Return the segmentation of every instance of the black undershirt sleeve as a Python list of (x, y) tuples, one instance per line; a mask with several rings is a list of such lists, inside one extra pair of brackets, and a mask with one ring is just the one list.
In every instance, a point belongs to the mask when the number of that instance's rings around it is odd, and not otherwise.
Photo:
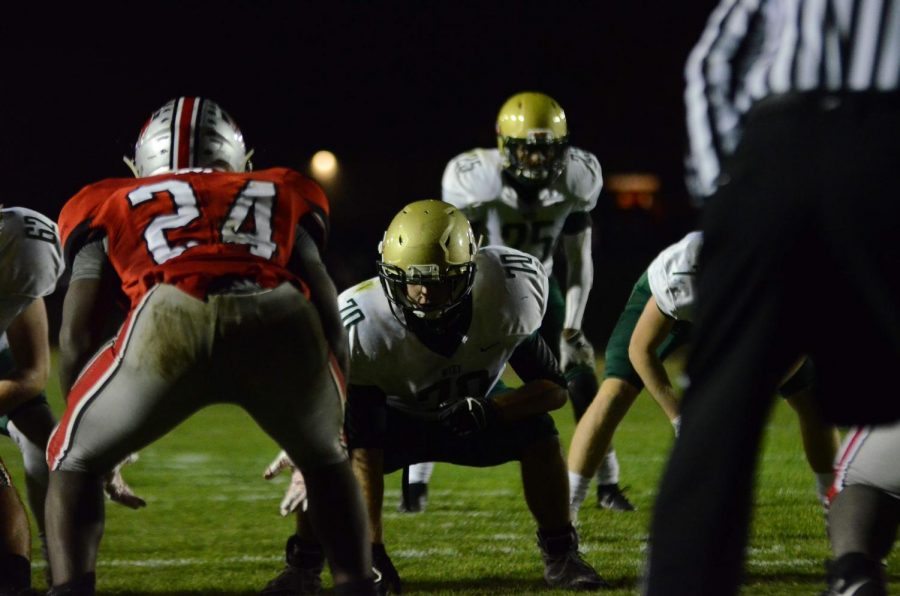
[(563, 225), (562, 233), (566, 235), (573, 235), (579, 233), (588, 228), (592, 227), (592, 221), (589, 213), (581, 211), (570, 213)]
[(363, 386), (350, 384), (348, 388), (348, 393), (345, 420), (344, 426), (349, 449), (362, 448), (383, 448), (386, 429), (386, 394), (375, 386)]
[(543, 379), (551, 381), (564, 388), (567, 386), (565, 379), (559, 369), (558, 362), (551, 350), (540, 334), (536, 331), (521, 343), (517, 347), (509, 359), (509, 363), (523, 382), (527, 383), (534, 380)]

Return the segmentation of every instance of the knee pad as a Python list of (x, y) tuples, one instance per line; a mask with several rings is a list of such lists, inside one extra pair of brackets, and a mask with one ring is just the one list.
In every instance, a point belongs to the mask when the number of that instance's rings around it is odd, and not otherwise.
[(14, 422), (10, 421), (8, 427), (9, 434), (17, 446), (23, 457), (23, 465), (25, 472), (27, 478), (38, 483), (42, 486), (47, 486), (49, 471), (45, 455), (45, 445), (38, 445), (27, 438), (16, 426)]

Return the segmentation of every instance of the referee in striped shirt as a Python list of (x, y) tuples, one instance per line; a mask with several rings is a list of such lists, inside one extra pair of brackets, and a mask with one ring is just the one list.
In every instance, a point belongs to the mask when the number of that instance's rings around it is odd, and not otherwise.
[[(645, 594), (723, 595), (737, 593), (750, 515), (753, 477), (761, 436), (777, 384), (802, 353), (811, 355), (817, 368), (817, 396), (825, 417), (838, 424), (886, 423), (900, 418), (896, 373), (900, 365), (900, 29), (900, 0), (722, 0), (687, 63), (685, 99), (690, 140), (689, 173), (691, 190), (705, 201), (694, 348), (687, 365), (690, 385), (684, 397), (681, 430), (661, 485), (652, 525)], [(896, 530), (896, 499), (889, 505), (849, 507), (855, 519), (877, 524), (889, 517), (891, 531)]]

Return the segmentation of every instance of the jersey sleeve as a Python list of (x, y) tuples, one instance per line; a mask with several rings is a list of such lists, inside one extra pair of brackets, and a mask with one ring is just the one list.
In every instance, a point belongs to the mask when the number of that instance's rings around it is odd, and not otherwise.
[(376, 331), (373, 327), (376, 323), (371, 316), (367, 316), (367, 301), (366, 290), (375, 289), (380, 292), (376, 279), (370, 279), (341, 293), (338, 298), (338, 307), (342, 322), (348, 334), (350, 358), (351, 362), (349, 384), (361, 386), (379, 386), (378, 368), (374, 362), (375, 344), (377, 342)]
[(305, 203), (304, 207), (306, 212), (300, 217), (298, 224), (307, 231), (315, 242), (320, 252), (324, 251), (328, 241), (330, 229), (330, 205), (323, 189), (314, 181), (293, 170), (283, 169), (285, 183), (291, 186)]
[(697, 260), (702, 243), (702, 236), (700, 232), (693, 232), (680, 241), (661, 252), (648, 268), (647, 273), (649, 286), (659, 308), (666, 315), (677, 320), (692, 322), (693, 318), (693, 308), (696, 297), (696, 284)]
[(71, 268), (76, 254), (87, 244), (105, 237), (107, 233), (102, 228), (93, 226), (93, 221), (102, 203), (108, 196), (104, 191), (104, 184), (101, 182), (84, 188), (64, 205), (59, 217), (59, 229), (61, 243), (66, 264)]
[(480, 288), (476, 298), (494, 301), (490, 308), (503, 323), (507, 334), (524, 338), (530, 335), (540, 328), (548, 306), (549, 280), (545, 269), (539, 260), (531, 255), (514, 249), (500, 246), (489, 246), (480, 250), (476, 259), (476, 265), (479, 269), (479, 278), (476, 283), (489, 284), (487, 291), (482, 292)]
[(591, 153), (571, 146), (568, 152), (568, 162), (566, 171), (567, 185), (576, 202), (572, 211), (589, 212), (595, 208), (603, 185), (602, 171), (597, 157)]

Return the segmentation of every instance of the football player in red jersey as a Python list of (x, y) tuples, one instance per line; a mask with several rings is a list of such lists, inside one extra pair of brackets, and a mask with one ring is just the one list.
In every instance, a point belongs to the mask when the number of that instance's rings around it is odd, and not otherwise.
[[(47, 527), (54, 594), (94, 594), (97, 551), (103, 528), (102, 476), (122, 458), (161, 437), (200, 408), (219, 401), (240, 404), (304, 471), (311, 515), (325, 546), (338, 593), (374, 593), (364, 509), (341, 439), (347, 342), (338, 312), (335, 288), (319, 257), (327, 235), (329, 202), (315, 182), (285, 167), (247, 173), (248, 156), (239, 128), (215, 102), (198, 97), (179, 97), (153, 113), (137, 140), (133, 168), (138, 179), (109, 179), (87, 186), (65, 205), (60, 216), (61, 239), (73, 277), (65, 298), (60, 343), (60, 380), (68, 407), (47, 448), (51, 473), (47, 504)], [(115, 338), (107, 343), (102, 323), (118, 284), (131, 307)]]

